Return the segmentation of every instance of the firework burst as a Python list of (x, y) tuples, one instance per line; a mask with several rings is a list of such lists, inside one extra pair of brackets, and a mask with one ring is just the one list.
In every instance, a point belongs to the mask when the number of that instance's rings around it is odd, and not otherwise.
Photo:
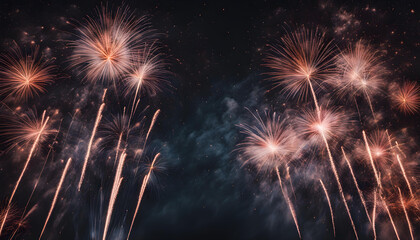
[(115, 13), (110, 11), (105, 7), (98, 9), (97, 19), (88, 17), (85, 23), (77, 28), (77, 33), (78, 39), (71, 42), (73, 53), (70, 58), (72, 67), (79, 67), (85, 74), (87, 80), (93, 82), (100, 80), (104, 82), (114, 82), (118, 79), (130, 69), (132, 56), (137, 54), (141, 47), (147, 39), (147, 36), (150, 31), (150, 26), (146, 18), (136, 18), (128, 8), (118, 8)]
[(168, 64), (166, 63), (162, 53), (158, 52), (159, 48), (155, 44), (151, 44), (153, 45), (144, 47), (143, 51), (135, 55), (130, 68), (129, 72), (126, 74), (124, 79), (125, 83), (125, 95), (135, 94), (134, 101), (136, 101), (138, 95), (142, 92), (150, 96), (154, 96), (163, 90), (164, 86), (168, 83), (164, 76), (168, 73), (166, 68)]
[(297, 131), (302, 135), (306, 136), (313, 142), (319, 145), (323, 145), (324, 143), (323, 136), (328, 140), (331, 139), (336, 139), (346, 134), (348, 127), (349, 119), (347, 115), (343, 112), (336, 108), (326, 109), (328, 108), (320, 108), (319, 116), (317, 110), (307, 110), (303, 111), (302, 115), (296, 120)]
[(293, 130), (286, 123), (282, 116), (273, 113), (270, 117), (267, 113), (265, 122), (258, 113), (256, 114), (252, 114), (257, 125), (239, 124), (239, 126), (246, 136), (243, 142), (239, 146), (239, 150), (243, 153), (245, 161), (244, 163), (250, 163), (255, 166), (260, 170), (265, 171), (269, 170), (269, 171), (278, 166), (285, 165), (293, 159), (292, 155), (295, 153), (298, 148), (298, 141)]
[(0, 94), (5, 96), (5, 98), (12, 98), (18, 101), (26, 101), (31, 98), (40, 94), (46, 92), (46, 86), (53, 82), (54, 75), (53, 72), (54, 66), (48, 64), (40, 55), (38, 46), (36, 46), (30, 54), (22, 53), (20, 48), (16, 45), (11, 48), (10, 53), (3, 54), (0, 58), (0, 88), (1, 86)]
[(406, 114), (413, 114), (419, 111), (420, 107), (420, 88), (416, 82), (405, 82), (405, 83), (395, 89), (392, 90), (391, 94), (391, 98), (393, 106), (397, 108), (400, 111)]
[(274, 82), (274, 88), (283, 87), (282, 91), (286, 93), (288, 97), (293, 97), (297, 96), (301, 99), (306, 97), (310, 90), (314, 96), (314, 84), (319, 85), (332, 77), (335, 73), (333, 53), (334, 55), (334, 48), (331, 42), (325, 41), (325, 34), (317, 29), (313, 30), (302, 28), (301, 29), (282, 37), (278, 46), (272, 45), (265, 64), (271, 70), (267, 73), (271, 76), (270, 80)]
[(355, 97), (362, 94), (367, 100), (373, 115), (374, 115), (373, 107), (371, 99), (372, 96), (380, 92), (384, 86), (384, 77), (386, 73), (386, 68), (384, 67), (378, 52), (376, 51), (369, 45), (360, 41), (355, 44), (354, 48), (349, 48), (340, 54), (336, 61), (336, 65), (340, 75), (338, 78), (330, 79), (337, 87), (337, 94), (342, 97), (349, 95)]

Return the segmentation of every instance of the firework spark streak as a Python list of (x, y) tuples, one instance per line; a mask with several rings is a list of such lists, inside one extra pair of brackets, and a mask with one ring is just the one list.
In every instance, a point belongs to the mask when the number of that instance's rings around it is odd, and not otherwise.
[(372, 214), (372, 226), (374, 237), (375, 240), (376, 240), (377, 236), (376, 235), (376, 230), (375, 226), (376, 220), (376, 215), (377, 199), (377, 192), (375, 188), (374, 195), (374, 202)]
[(117, 144), (115, 157), (114, 162), (114, 167), (115, 165), (115, 164), (118, 158), (118, 155), (121, 143), (123, 132), (121, 132), (119, 136)]
[(365, 144), (367, 153), (368, 153), (369, 158), (371, 165), (373, 169), (377, 184), (380, 189), (382, 189), (382, 187), (380, 179), (377, 171), (375, 165), (372, 155), (371, 150), (368, 143), (365, 131), (364, 130), (362, 131)]
[(296, 213), (292, 204), (289, 197), (288, 198), (287, 190), (283, 188), (282, 182), (278, 167), (275, 168), (276, 172), (279, 182), (280, 187), (283, 195), (288, 205), (292, 216), (299, 236), (300, 239), (301, 237), (301, 235), (297, 219)]
[(323, 189), (329, 206), (331, 217), (332, 224), (333, 228), (334, 238), (336, 234), (335, 231), (334, 216), (333, 211), (330, 200), (327, 190), (324, 184), (320, 178), (319, 180), (321, 185)]
[(411, 222), (410, 222), (406, 208), (402, 195), (400, 188), (398, 188), (400, 200), (405, 216), (409, 229), (411, 237), (412, 240), (414, 240), (413, 232)]
[(145, 144), (153, 127), (155, 123), (160, 112), (160, 109), (158, 109), (154, 114), (154, 115), (151, 122), (150, 126), (146, 135), (145, 142)]
[(130, 236), (134, 222), (136, 218), (143, 196), (145, 190), (149, 180), (151, 174), (154, 167), (155, 162), (160, 155), (160, 153), (157, 153), (154, 158), (147, 174), (143, 179), (143, 180), (136, 207), (133, 218), (132, 219), (128, 234), (126, 239), (128, 240)]
[(396, 140), (395, 142), (396, 146), (395, 144), (396, 147), (403, 156), (406, 157), (406, 156), (402, 150), (399, 146), (398, 142)]
[(409, 189), (410, 193), (410, 195), (411, 195), (413, 199), (414, 197), (414, 196), (412, 188), (410, 183), (407, 177), (406, 173), (399, 156), (400, 155), (396, 154), (396, 158), (400, 167), (402, 173), (406, 183)]
[(352, 178), (358, 192), (360, 198), (364, 207), (364, 209), (368, 218), (369, 222), (373, 223), (372, 222), (368, 212), (365, 200), (363, 196), (363, 194), (361, 190), (360, 189), (355, 176), (353, 170), (345, 152), (343, 147), (341, 147), (342, 152), (345, 160), (352, 176)]
[(50, 208), (47, 218), (45, 222), (39, 238), (40, 239), (41, 239), (45, 229), (47, 225), (51, 215), (56, 203), (58, 195), (60, 191), (69, 167), (72, 160), (73, 159), (69, 158), (64, 169), (58, 185), (54, 196), (53, 201)]
[(384, 207), (387, 213), (391, 223), (396, 236), (398, 240), (400, 240), (400, 238), (396, 227), (390, 211), (388, 206), (386, 202), (380, 193), (379, 194), (379, 195), (383, 204)]
[(102, 99), (102, 103), (98, 111), (94, 126), (89, 143), (88, 144), (87, 152), (86, 153), (83, 166), (80, 179), (78, 186), (78, 191), (80, 191), (84, 178), (85, 173), (87, 165), (91, 150), (92, 145), (97, 129), (98, 126), (102, 118), (102, 112), (105, 106), (104, 100), (106, 95), (107, 89), (105, 89), (103, 95)]
[(41, 127), (38, 132), (31, 148), (25, 164), (19, 177), (17, 182), (16, 183), (13, 191), (9, 200), (7, 210), (5, 216), (2, 221), (0, 228), (0, 236), (7, 218), (7, 215), (10, 209), (11, 204), (18, 187), (19, 187), (20, 183), (25, 172), (28, 166), (34, 152), (36, 148), (47, 125), (49, 120), (49, 116), (45, 118), (45, 114), (46, 112), (44, 110), (41, 120)]
[(325, 136), (325, 132), (321, 131), (321, 135), (323, 139), (326, 146), (327, 151), (332, 169), (338, 186), (339, 187), (339, 191), (344, 204), (348, 215), (351, 222), (356, 239), (358, 239), (358, 237), (356, 229), (346, 200), (344, 194), (341, 183), (339, 179), (339, 178), (332, 155), (330, 150), (329, 145)]
[(106, 218), (103, 235), (103, 240), (107, 239), (106, 238), (110, 222), (112, 215), (113, 209), (119, 190), (121, 183), (123, 179), (121, 176), (122, 171), (126, 156), (125, 149), (124, 149), (120, 157), (117, 169), (115, 175), (113, 185), (109, 202), (108, 207)]

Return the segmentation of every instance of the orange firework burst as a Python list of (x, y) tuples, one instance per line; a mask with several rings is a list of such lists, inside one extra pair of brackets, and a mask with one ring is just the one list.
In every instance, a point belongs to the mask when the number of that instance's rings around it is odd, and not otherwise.
[(278, 46), (271, 46), (271, 52), (266, 60), (265, 66), (269, 67), (271, 70), (268, 74), (272, 76), (270, 79), (274, 82), (274, 87), (283, 87), (283, 91), (287, 93), (287, 96), (294, 96), (298, 95), (300, 99), (305, 98), (309, 92), (313, 90), (313, 85), (321, 83), (335, 75), (334, 60), (333, 56), (334, 50), (332, 43), (325, 40), (325, 34), (317, 30), (311, 30), (304, 28), (300, 29), (283, 37), (282, 37)]
[(87, 79), (92, 82), (99, 80), (105, 82), (114, 81), (130, 70), (132, 56), (138, 53), (142, 43), (147, 40), (147, 35), (150, 31), (149, 24), (146, 18), (137, 18), (131, 13), (127, 7), (123, 8), (118, 8), (115, 13), (110, 12), (106, 7), (102, 7), (98, 12), (98, 19), (88, 17), (85, 24), (77, 28), (79, 38), (71, 43), (73, 49), (73, 53), (70, 59), (72, 62), (72, 66), (78, 66), (84, 72)]
[(329, 139), (336, 138), (345, 134), (347, 130), (347, 126), (349, 122), (348, 116), (341, 111), (337, 109), (323, 109), (321, 106), (319, 116), (317, 111), (313, 110), (305, 110), (301, 116), (301, 117), (297, 119), (297, 128), (299, 133), (303, 135), (307, 135), (313, 141), (322, 145), (323, 143), (323, 135), (327, 140)]
[(397, 109), (406, 114), (413, 114), (419, 111), (420, 107), (420, 88), (416, 82), (405, 82), (403, 85), (398, 87), (395, 91), (391, 93), (391, 99), (393, 104)]
[(392, 146), (390, 146), (389, 141), (392, 137), (390, 135), (389, 140), (386, 132), (382, 130), (377, 130), (370, 136), (368, 138), (370, 149), (374, 159), (378, 162), (381, 163), (385, 163), (391, 160), (389, 159), (393, 156), (391, 154), (391, 150)]
[(39, 46), (35, 47), (31, 53), (27, 54), (22, 53), (21, 49), (16, 45), (11, 48), (10, 52), (2, 55), (0, 59), (0, 85), (1, 89), (0, 93), (7, 98), (13, 98), (18, 101), (25, 101), (40, 93), (44, 93), (46, 91), (45, 87), (52, 82), (54, 76), (52, 73), (54, 67), (48, 64), (48, 62), (43, 60), (39, 53)]
[(244, 155), (246, 159), (245, 163), (249, 162), (255, 165), (260, 170), (271, 170), (276, 167), (286, 164), (293, 159), (292, 154), (295, 153), (298, 148), (297, 139), (294, 132), (292, 130), (279, 115), (273, 112), (272, 116), (266, 115), (266, 122), (261, 118), (259, 114), (252, 114), (255, 119), (257, 124), (253, 126), (246, 124), (238, 124), (242, 131), (246, 136), (245, 140), (239, 145), (239, 149)]
[(361, 40), (355, 44), (354, 48), (349, 48), (341, 53), (337, 59), (336, 63), (341, 77), (332, 80), (338, 87), (338, 93), (343, 97), (347, 94), (354, 96), (361, 94), (363, 94), (368, 97), (379, 92), (384, 85), (383, 78), (386, 71), (380, 59), (378, 52), (373, 49), (370, 45), (364, 44)]
[(164, 85), (168, 82), (165, 78), (165, 76), (168, 72), (166, 68), (167, 64), (161, 53), (158, 53), (159, 48), (154, 45), (149, 46), (151, 47), (145, 47), (142, 52), (138, 54), (134, 57), (132, 65), (128, 73), (124, 79), (126, 87), (126, 95), (134, 93), (136, 98), (139, 93), (143, 92), (151, 96), (155, 95), (163, 89)]
[(11, 148), (16, 147), (20, 147), (25, 146), (36, 140), (39, 135), (39, 143), (43, 142), (47, 137), (47, 136), (52, 133), (56, 131), (50, 128), (50, 123), (45, 116), (45, 110), (40, 119), (34, 111), (31, 111), (27, 114), (18, 116), (18, 119), (12, 118), (9, 124), (2, 124), (1, 134), (6, 136), (6, 144), (10, 145)]

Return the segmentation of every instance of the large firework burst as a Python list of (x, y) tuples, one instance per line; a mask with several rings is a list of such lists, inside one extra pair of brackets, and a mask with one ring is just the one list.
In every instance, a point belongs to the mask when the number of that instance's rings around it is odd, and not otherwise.
[(313, 91), (315, 84), (319, 85), (330, 78), (335, 74), (333, 52), (334, 54), (334, 48), (331, 42), (325, 40), (325, 34), (318, 29), (312, 30), (306, 28), (302, 28), (292, 33), (286, 34), (280, 41), (279, 45), (272, 45), (270, 49), (271, 51), (266, 60), (265, 66), (271, 68), (268, 73), (271, 77), (270, 80), (274, 82), (274, 87), (283, 87), (282, 91), (293, 97), (297, 96), (301, 99), (306, 97), (309, 91)]
[(132, 56), (138, 53), (144, 43), (148, 38), (148, 33), (150, 33), (150, 25), (146, 17), (138, 18), (126, 7), (119, 8), (114, 12), (109, 11), (106, 7), (101, 7), (97, 13), (97, 18), (88, 17), (83, 25), (77, 28), (78, 38), (70, 43), (74, 51), (70, 58), (73, 67), (79, 67), (84, 73), (88, 81), (95, 82), (99, 80), (106, 83), (115, 81), (130, 69)]

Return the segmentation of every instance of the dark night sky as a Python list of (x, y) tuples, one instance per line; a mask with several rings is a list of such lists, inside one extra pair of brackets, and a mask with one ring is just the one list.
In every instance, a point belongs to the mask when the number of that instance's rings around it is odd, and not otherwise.
[[(418, 55), (420, 25), (417, 6), (411, 2), (383, 1), (363, 3), (355, 0), (341, 3), (333, 1), (136, 1), (132, 0), (124, 2), (138, 15), (149, 15), (154, 28), (160, 32), (173, 74), (170, 78), (172, 86), (159, 96), (144, 100), (140, 106), (151, 105), (146, 114), (149, 118), (158, 107), (162, 111), (148, 147), (147, 158), (151, 158), (153, 153), (162, 152), (165, 171), (157, 175), (156, 181), (146, 191), (132, 235), (132, 239), (298, 239), (294, 224), (274, 176), (259, 174), (252, 167), (240, 165), (235, 147), (242, 138), (236, 124), (250, 119), (246, 108), (252, 109), (284, 111), (289, 106), (282, 97), (266, 92), (269, 87), (265, 81), (264, 69), (261, 65), (268, 44), (275, 42), (288, 30), (300, 25), (321, 27), (339, 48), (363, 38), (368, 41), (383, 54), (386, 66), (390, 69), (389, 79), (418, 81), (420, 70)], [(65, 21), (83, 21), (83, 17), (92, 14), (101, 1), (1, 1), (0, 6), (0, 45), (3, 52), (14, 39), (19, 45), (28, 46), (32, 40), (39, 45), (46, 56), (55, 60), (60, 76), (37, 101), (30, 102), (27, 108), (46, 109), (60, 109), (64, 130), (69, 125), (77, 95), (90, 94), (81, 106), (84, 111), (79, 123), (88, 122), (76, 135), (86, 140), (96, 114), (101, 88), (84, 82), (69, 69), (68, 58), (70, 51), (63, 40), (73, 39), (74, 28)], [(75, 191), (79, 171), (72, 171), (61, 196), (65, 199), (57, 204), (43, 239), (99, 239), (113, 178), (111, 170), (100, 164), (102, 153), (92, 159), (89, 188), (81, 195)], [(328, 170), (319, 169), (311, 162), (294, 173), (294, 181), (297, 186), (296, 203), (303, 239), (332, 239), (329, 211), (319, 187), (312, 178), (312, 170), (321, 173)], [(70, 150), (59, 145), (54, 151), (53, 161), (31, 203), (40, 205), (29, 219), (27, 228), (20, 232), (16, 239), (37, 239), (42, 228), (63, 165), (58, 164)], [(133, 175), (134, 162), (128, 162), (124, 182), (117, 201), (110, 229), (109, 239), (125, 239), (143, 175)], [(18, 155), (12, 151), (0, 155), (0, 181), (2, 181), (0, 202), (5, 202), (12, 189), (24, 159), (8, 161)], [(326, 181), (331, 189), (336, 218), (337, 239), (354, 239), (353, 232), (338, 195), (338, 191), (332, 179)], [(379, 99), (376, 107), (393, 121), (384, 121), (383, 126), (392, 129), (400, 129), (403, 124), (408, 130), (418, 144), (419, 114), (412, 118), (399, 118), (387, 113), (387, 105)], [(354, 197), (350, 204), (361, 239), (371, 239), (368, 223), (358, 198)], [(34, 165), (16, 199), (16, 206), (23, 209), (40, 166)], [(121, 112), (122, 105), (108, 99), (105, 114)], [(383, 239), (393, 239), (391, 230), (385, 229), (379, 236)], [(344, 187), (350, 196), (358, 196), (353, 187)], [(82, 161), (82, 152), (74, 154), (77, 161)], [(40, 153), (35, 161), (40, 161), (45, 153)], [(113, 1), (111, 8), (120, 5)]]

